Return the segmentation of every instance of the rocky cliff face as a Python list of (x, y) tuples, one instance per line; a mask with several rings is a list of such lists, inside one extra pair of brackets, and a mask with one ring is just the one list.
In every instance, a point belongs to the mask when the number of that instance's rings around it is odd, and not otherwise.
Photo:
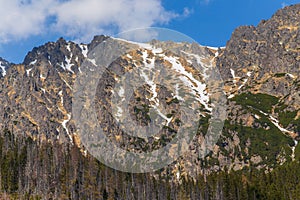
[[(220, 55), (217, 59), (217, 65), (222, 75), (225, 82), (225, 91), (229, 99), (228, 122), (229, 126), (225, 125), (225, 129), (229, 133), (225, 147), (230, 153), (231, 163), (235, 163), (233, 168), (237, 169), (249, 164), (253, 164), (259, 167), (269, 167), (275, 163), (281, 163), (294, 158), (295, 146), (290, 142), (283, 137), (298, 138), (299, 134), (299, 119), (300, 115), (299, 108), (299, 84), (300, 60), (299, 37), (300, 5), (295, 5), (280, 10), (273, 15), (271, 19), (262, 21), (257, 27), (251, 26), (245, 26), (237, 28), (228, 42), (225, 49), (220, 51)], [(292, 151), (284, 147), (291, 146)], [(285, 140), (285, 144), (281, 143)]]
[[(235, 30), (225, 49), (214, 50), (204, 47), (172, 43), (155, 43), (151, 45), (179, 47), (183, 48), (196, 48), (200, 56), (198, 64), (202, 66), (203, 72), (198, 75), (188, 59), (164, 50), (160, 52), (142, 47), (116, 60), (110, 67), (106, 77), (101, 80), (97, 92), (96, 106), (99, 120), (111, 139), (124, 149), (135, 151), (149, 151), (161, 147), (173, 137), (180, 124), (176, 111), (176, 100), (170, 91), (163, 87), (149, 83), (138, 89), (131, 101), (131, 117), (141, 124), (149, 123), (149, 107), (160, 101), (171, 112), (161, 117), (168, 123), (163, 131), (158, 135), (146, 141), (135, 137), (128, 136), (117, 127), (111, 115), (105, 109), (110, 103), (107, 99), (112, 93), (110, 86), (116, 84), (117, 77), (113, 70), (124, 72), (139, 65), (146, 67), (153, 62), (163, 63), (180, 76), (187, 77), (187, 73), (195, 79), (188, 78), (192, 91), (201, 92), (193, 89), (197, 88), (197, 84), (203, 84), (206, 76), (205, 72), (211, 64), (219, 69), (225, 84), (224, 89), (228, 99), (228, 114), (223, 133), (213, 151), (204, 159), (198, 158), (200, 142), (208, 125), (208, 119), (211, 113), (204, 109), (200, 130), (190, 147), (190, 152), (171, 165), (172, 171), (178, 177), (206, 173), (226, 168), (238, 170), (246, 166), (254, 165), (258, 168), (269, 169), (290, 160), (294, 160), (295, 152), (299, 146), (295, 146), (300, 130), (299, 76), (300, 64), (300, 4), (279, 10), (270, 20), (263, 21), (256, 27), (240, 27)], [(72, 115), (72, 101), (74, 85), (77, 76), (83, 71), (81, 67), (89, 52), (106, 39), (106, 36), (96, 36), (89, 45), (68, 42), (61, 38), (56, 42), (50, 42), (29, 52), (22, 64), (12, 65), (0, 58), (0, 128), (12, 131), (15, 135), (24, 135), (39, 140), (51, 142), (68, 143), (82, 147)], [(203, 107), (210, 106), (208, 102), (199, 101)], [(212, 92), (205, 88), (202, 92), (207, 93)], [(180, 67), (177, 73), (174, 66)], [(189, 59), (198, 59), (193, 56)], [(199, 97), (204, 96), (199, 93)]]
[[(217, 65), (220, 70), (223, 77), (228, 83), (229, 89), (228, 94), (233, 94), (239, 90), (238, 92), (242, 92), (246, 91), (256, 93), (260, 92), (279, 97), (286, 96), (297, 93), (298, 89), (297, 81), (299, 77), (300, 46), (299, 45), (299, 28), (300, 24), (299, 5), (295, 5), (282, 9), (275, 13), (270, 20), (263, 20), (257, 27), (251, 26), (245, 26), (237, 28), (233, 33), (231, 38), (228, 42), (225, 49), (217, 60)], [(286, 103), (297, 107), (300, 105), (294, 101)]]

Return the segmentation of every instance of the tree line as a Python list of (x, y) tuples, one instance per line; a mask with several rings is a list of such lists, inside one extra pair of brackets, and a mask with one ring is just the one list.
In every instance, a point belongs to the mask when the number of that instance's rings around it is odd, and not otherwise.
[(35, 141), (28, 137), (16, 137), (9, 130), (4, 130), (0, 137), (0, 199), (78, 199), (127, 200), (136, 199), (183, 200), (187, 199), (202, 200), (212, 199), (216, 200), (273, 199), (293, 199), (291, 200), (300, 199), (300, 166), (299, 159), (293, 162), (287, 163), (275, 169), (270, 173), (251, 167), (245, 168), (239, 171), (221, 171), (206, 176), (200, 175), (195, 178), (182, 178), (180, 182), (174, 181), (174, 177), (170, 173), (164, 174), (159, 171), (154, 174), (133, 174), (120, 172), (105, 166), (89, 155), (84, 156), (78, 147), (64, 144), (41, 142)]

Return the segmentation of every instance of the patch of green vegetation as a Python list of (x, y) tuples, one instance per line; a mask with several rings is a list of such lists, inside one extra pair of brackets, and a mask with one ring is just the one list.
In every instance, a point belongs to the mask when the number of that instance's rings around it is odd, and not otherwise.
[(208, 160), (207, 158), (207, 163), (205, 163), (209, 166), (220, 165), (220, 164), (217, 158), (212, 158), (211, 156)]
[(170, 118), (174, 115), (170, 113), (165, 116), (168, 118)]
[(142, 105), (138, 107), (136, 106), (135, 105), (133, 109), (134, 109), (135, 116), (139, 119), (144, 120), (146, 120), (146, 122), (150, 122), (151, 120), (151, 118), (149, 114), (150, 108), (151, 107), (145, 104)]
[(300, 118), (296, 120), (292, 123), (295, 125), (295, 132), (299, 134), (300, 136)]
[[(233, 125), (225, 121), (224, 131), (223, 135), (229, 135), (229, 130), (237, 131), (240, 142), (240, 147), (245, 150), (248, 139), (250, 139), (250, 146), (248, 147), (250, 155), (259, 155), (264, 159), (264, 164), (273, 165), (276, 163), (276, 157), (280, 152), (282, 147), (288, 156), (291, 154), (291, 150), (290, 146), (294, 146), (294, 141), (289, 137), (281, 133), (279, 129), (270, 122), (268, 118), (262, 115), (260, 119), (256, 119), (256, 122), (264, 126), (259, 128), (255, 128), (243, 126), (241, 122)], [(287, 155), (287, 159), (289, 158)]]
[(181, 124), (181, 120), (178, 118), (176, 118), (175, 121), (176, 125), (180, 126), (179, 125)]
[(244, 94), (237, 95), (233, 98), (230, 100), (235, 101), (236, 101), (237, 104), (241, 105), (245, 108), (252, 107), (260, 110), (264, 112), (269, 113), (271, 112), (273, 106), (277, 104), (279, 100), (277, 97), (266, 94), (258, 93), (259, 94), (246, 93), (242, 93)]
[(287, 74), (285, 73), (278, 73), (274, 74), (274, 77), (281, 78), (279, 77), (283, 77)]
[(170, 127), (165, 125), (164, 127), (163, 125), (163, 128), (168, 130), (169, 132), (173, 133), (177, 133), (177, 131)]
[(281, 112), (282, 111), (288, 107), (289, 106), (283, 103), (279, 103), (277, 107), (276, 107), (274, 111), (277, 113)]
[(286, 111), (284, 112), (279, 112), (279, 120), (280, 124), (286, 128), (292, 121), (294, 121), (295, 116), (296, 118), (297, 112), (298, 111)]
[(199, 121), (198, 135), (199, 134), (205, 135), (207, 132), (209, 126), (209, 122), (210, 116), (208, 117), (201, 117)]

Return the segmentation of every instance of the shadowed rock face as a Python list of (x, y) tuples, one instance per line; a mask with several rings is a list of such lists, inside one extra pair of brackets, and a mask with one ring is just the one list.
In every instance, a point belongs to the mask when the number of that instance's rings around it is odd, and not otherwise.
[[(198, 158), (199, 145), (208, 125), (209, 112), (206, 113), (200, 124), (199, 134), (195, 138), (190, 148), (190, 153), (171, 166), (175, 174), (181, 168), (181, 174), (193, 176), (198, 173), (203, 173), (203, 167), (208, 172), (227, 168), (237, 170), (252, 164), (260, 168), (271, 168), (278, 164), (291, 160), (293, 143), (292, 139), (297, 139), (300, 127), (299, 79), (300, 69), (300, 5), (295, 5), (280, 10), (269, 20), (261, 22), (257, 27), (251, 26), (245, 26), (237, 28), (228, 42), (225, 49), (219, 49), (217, 55), (215, 50), (197, 46), (203, 63), (208, 65), (211, 61), (219, 69), (224, 81), (224, 91), (229, 98), (228, 107), (228, 116), (223, 133), (213, 152), (203, 160)], [(78, 44), (60, 39), (35, 48), (27, 54), (22, 64), (17, 65), (9, 63), (1, 58), (0, 77), (0, 130), (8, 129), (18, 135), (25, 135), (38, 140), (46, 140), (50, 142), (71, 143), (80, 146), (80, 142), (72, 116), (73, 85), (88, 52), (107, 39), (107, 36), (96, 36), (90, 44)], [(172, 138), (180, 123), (176, 118), (177, 105), (169, 90), (158, 85), (157, 90), (158, 97), (168, 110), (175, 110), (171, 113), (175, 120), (170, 122), (169, 126), (156, 137), (164, 137), (159, 139), (152, 138), (147, 141), (128, 136), (118, 129), (111, 115), (103, 111), (103, 107), (111, 105), (107, 99), (111, 94), (111, 90), (107, 87), (114, 85), (116, 80), (115, 74), (107, 72), (107, 76), (99, 82), (95, 103), (99, 120), (107, 131), (110, 139), (125, 149), (136, 151), (149, 151), (164, 145)], [(130, 110), (133, 119), (143, 125), (149, 123), (148, 110), (144, 105), (149, 103), (149, 97), (153, 96), (151, 85), (147, 84), (140, 87), (132, 97)], [(146, 49), (142, 49), (130, 52), (129, 56), (123, 56), (110, 65), (110, 69), (126, 72), (125, 68), (134, 67), (144, 62), (143, 53)], [(178, 61), (182, 64), (183, 68), (201, 82), (206, 77), (204, 73), (198, 74), (188, 62), (179, 55)], [(171, 63), (157, 56), (156, 62), (164, 63), (171, 67)], [(171, 43), (160, 43), (160, 45), (177, 47), (181, 44)], [(178, 56), (168, 52), (162, 52), (172, 58)], [(152, 59), (150, 50), (148, 59)], [(197, 47), (190, 45), (191, 49)]]

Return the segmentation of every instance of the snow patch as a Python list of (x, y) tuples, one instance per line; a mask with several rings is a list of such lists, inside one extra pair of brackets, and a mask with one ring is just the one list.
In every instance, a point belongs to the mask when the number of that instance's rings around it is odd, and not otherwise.
[(27, 70), (26, 71), (27, 76), (29, 76), (31, 71), (32, 71), (33, 68), (31, 68)]
[(125, 93), (125, 91), (123, 87), (120, 87), (119, 92), (118, 90), (118, 95), (121, 97), (123, 97)]
[[(148, 53), (146, 49), (143, 53), (142, 57), (143, 59), (143, 63), (145, 67), (143, 68), (142, 69), (140, 73), (141, 77), (143, 77), (144, 81), (150, 86), (150, 89), (152, 96), (153, 97), (149, 98), (149, 101), (155, 103), (151, 105), (149, 105), (157, 111), (158, 115), (162, 117), (165, 121), (166, 119), (166, 124), (164, 125), (168, 126), (172, 119), (172, 118), (173, 117), (169, 118), (164, 114), (160, 111), (159, 107), (159, 103), (158, 94), (156, 90), (157, 88), (157, 84), (153, 81), (154, 78), (152, 70), (154, 69), (155, 65), (155, 57), (151, 58), (152, 59), (148, 58)], [(163, 51), (159, 49), (158, 49), (151, 51), (155, 54), (161, 53)]]
[(69, 42), (66, 46), (67, 49), (70, 53), (71, 51), (71, 49), (70, 44)]
[(289, 135), (294, 135), (294, 132), (288, 130), (284, 128), (279, 125), (279, 121), (272, 116), (267, 114), (268, 113), (266, 113), (262, 111), (259, 111), (270, 119), (270, 120), (281, 132), (291, 134)]
[[(73, 139), (70, 133), (69, 132), (68, 127), (67, 129), (67, 124), (71, 119), (71, 115), (69, 112), (66, 117), (68, 118), (64, 120), (63, 121), (61, 124), (65, 130), (67, 134), (70, 139), (70, 140), (73, 145)], [(62, 90), (58, 93), (61, 98), (61, 103), (63, 107), (64, 103), (64, 102)], [(59, 110), (61, 111), (60, 108)]]
[(164, 59), (172, 64), (172, 69), (181, 74), (180, 79), (186, 86), (190, 88), (192, 93), (196, 98), (207, 110), (212, 111), (212, 110), (213, 109), (208, 106), (209, 98), (206, 91), (206, 84), (202, 83), (193, 77), (193, 75), (185, 69), (179, 61), (174, 57), (169, 57), (165, 56)]
[(228, 99), (231, 99), (235, 97), (235, 96), (236, 95), (232, 94), (228, 96)]
[(121, 41), (132, 44), (137, 45), (142, 48), (149, 49), (153, 48), (151, 47), (153, 46), (147, 43), (141, 43), (127, 40), (119, 38), (115, 38), (111, 37), (116, 40)]
[(42, 75), (44, 74), (40, 73), (40, 78), (42, 79), (46, 79), (46, 77)]
[[(144, 79), (146, 83), (150, 86), (150, 89), (152, 93), (152, 97), (148, 100), (151, 102), (155, 102), (155, 104), (157, 107), (159, 102), (157, 98), (158, 95), (156, 91), (156, 84), (153, 79), (154, 78), (150, 79), (148, 75), (152, 75), (152, 69), (154, 69), (155, 65), (155, 57), (151, 58), (153, 59), (148, 59), (148, 54), (147, 50), (143, 52), (143, 57), (142, 55), (143, 61), (143, 63), (145, 66), (146, 67), (141, 70), (141, 75)], [(150, 63), (146, 62), (149, 61)], [(148, 72), (145, 72), (146, 71)]]
[(287, 74), (290, 78), (295, 79), (296, 78), (293, 74), (287, 73)]
[(85, 58), (87, 58), (88, 53), (88, 49), (87, 45), (83, 44), (78, 45), (80, 46), (82, 53)]
[(209, 49), (216, 50), (216, 51), (220, 48), (218, 47), (205, 46), (206, 47)]
[(74, 89), (68, 84), (68, 83), (65, 79), (61, 78), (66, 85), (72, 90)]
[(93, 64), (95, 66), (97, 66), (96, 61), (95, 59), (86, 59)]
[(240, 77), (236, 77), (235, 72), (234, 70), (230, 68), (230, 71), (233, 79), (233, 83), (236, 84), (237, 80), (236, 79)]
[(216, 50), (215, 57), (218, 57), (219, 56), (219, 52), (217, 51)]
[(117, 109), (116, 117), (118, 120), (118, 122), (121, 116), (122, 118), (123, 113), (123, 109), (122, 108), (118, 106)]
[(247, 82), (248, 82), (248, 77), (246, 80), (245, 78), (242, 84), (242, 86), (241, 84), (238, 88), (239, 91), (242, 87), (244, 87)]
[(147, 49), (152, 51), (154, 55), (155, 54), (158, 54), (163, 52), (163, 49), (161, 48), (157, 48), (152, 45), (148, 43), (142, 43), (130, 41), (124, 39), (118, 38), (113, 38), (113, 39), (121, 41), (132, 44), (139, 46), (141, 48)]
[(255, 114), (254, 116), (256, 119), (260, 119), (261, 117), (259, 115)]
[(64, 70), (67, 70), (74, 74), (74, 72), (71, 68), (74, 64), (71, 63), (71, 60), (73, 56), (73, 55), (71, 52), (70, 58), (66, 57), (65, 58), (66, 65), (65, 66), (63, 62), (61, 66)]
[(66, 124), (70, 121), (71, 117), (71, 114), (67, 114), (67, 119), (65, 120), (61, 123), (66, 132), (70, 139), (71, 143), (73, 143), (73, 139), (69, 132), (68, 127), (67, 129)]
[(298, 144), (298, 141), (296, 140), (294, 140), (294, 144), (295, 144), (292, 148), (292, 155), (291, 156), (293, 162), (295, 159), (295, 150)]
[(73, 73), (75, 72), (70, 68), (75, 64), (70, 63), (72, 62), (71, 61), (72, 55), (69, 59), (67, 57), (65, 61), (66, 61), (67, 65), (65, 66), (67, 70)]
[[(183, 53), (191, 57), (194, 57), (199, 65), (202, 67), (203, 67), (203, 73), (202, 75), (204, 79), (210, 78), (209, 77), (209, 75), (207, 73), (208, 68), (207, 68), (208, 66), (204, 64), (201, 60), (204, 58), (196, 54), (188, 53), (184, 51), (180, 51)], [(187, 61), (191, 64), (194, 62), (191, 61)], [(210, 64), (212, 65), (213, 60), (212, 59)]]
[(2, 62), (0, 60), (0, 67), (2, 70), (2, 75), (3, 77), (6, 76), (6, 67), (2, 65)]
[(37, 63), (37, 59), (29, 63), (29, 65), (35, 65)]
[(161, 48), (153, 48), (152, 51), (154, 54), (158, 54), (163, 52), (163, 49)]
[[(246, 83), (247, 83), (249, 79), (248, 78), (244, 79), (243, 83), (242, 84), (242, 86), (241, 84), (238, 88), (239, 91), (242, 87), (244, 87)], [(247, 76), (250, 77), (252, 74), (252, 72), (247, 72)]]
[(133, 57), (131, 55), (127, 54), (126, 56), (131, 59), (133, 59)]
[(181, 101), (185, 101), (184, 100), (179, 94), (179, 92), (180, 88), (178, 83), (176, 83), (175, 88), (175, 93), (174, 97)]

